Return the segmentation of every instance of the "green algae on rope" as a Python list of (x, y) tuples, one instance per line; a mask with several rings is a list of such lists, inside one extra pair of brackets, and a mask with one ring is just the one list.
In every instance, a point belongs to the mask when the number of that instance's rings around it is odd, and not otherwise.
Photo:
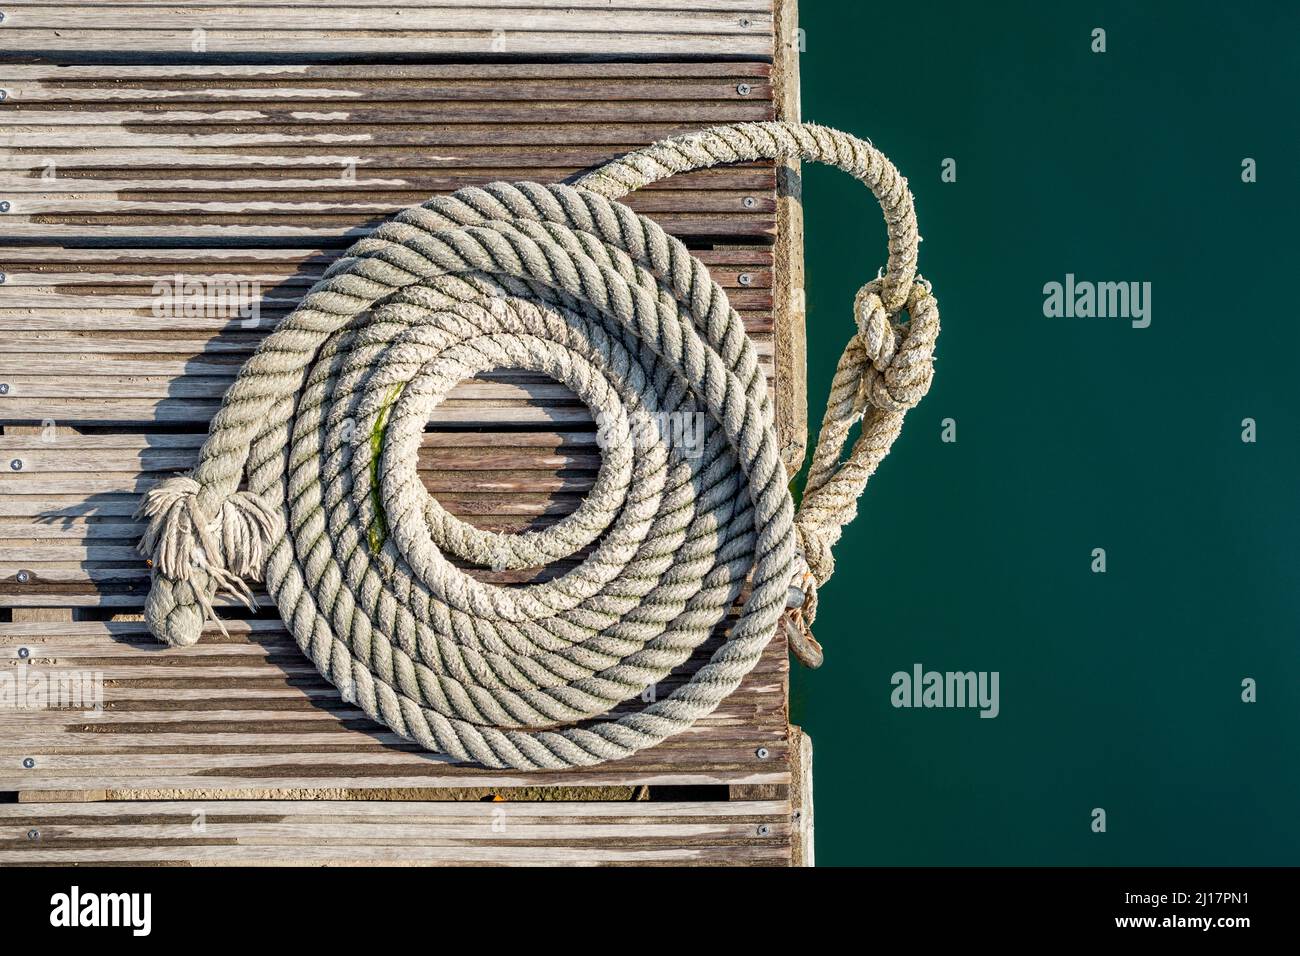
[[(816, 664), (821, 653), (809, 630), (842, 526), (856, 514), (856, 500), (930, 383), (939, 312), (929, 286), (915, 274), (919, 237), (907, 183), (872, 144), (812, 124), (752, 123), (718, 127), (652, 144), (565, 185), (496, 183), (463, 189), (404, 211), (349, 248), (250, 358), (227, 393), (192, 477), (150, 492), (143, 507), (151, 522), (141, 547), (155, 559), (146, 619), (157, 637), (175, 645), (196, 641), (217, 590), (237, 590), (243, 576), (262, 577), (294, 639), (324, 677), (368, 716), (426, 749), (495, 768), (557, 769), (623, 758), (685, 730), (720, 704), (748, 674), (780, 626), (800, 659)], [(740, 317), (703, 264), (657, 224), (616, 200), (675, 173), (735, 162), (795, 158), (834, 164), (867, 184), (881, 205), (889, 238), (888, 266), (854, 300), (855, 331), (840, 361), (797, 513), (777, 446), (767, 380)], [(458, 381), (501, 366), (544, 374), (570, 387), (593, 412), (626, 423), (646, 414), (703, 412), (706, 424), (702, 454), (691, 459), (661, 439), (633, 455), (624, 441), (605, 447), (596, 483), (577, 511), (546, 528), (515, 535), (483, 531), (447, 513), (421, 484), (415, 462), (427, 416)], [(722, 622), (748, 582), (749, 595), (717, 651), (672, 693), (616, 718), (610, 714), (681, 668)], [(451, 555), (481, 567), (531, 567), (590, 547), (587, 557), (550, 581), (508, 588), (479, 581), (449, 561)], [(850, 428), (860, 421), (860, 435), (841, 461)]]
[(391, 388), (369, 434), (371, 452), (370, 471), (371, 482), (374, 487), (372, 491), (372, 501), (374, 508), (374, 516), (368, 530), (368, 541), (372, 553), (378, 554), (388, 536), (387, 524), (382, 500), (379, 494), (378, 483), (378, 467), (389, 415), (392, 406), (405, 388), (404, 384), (399, 383)]

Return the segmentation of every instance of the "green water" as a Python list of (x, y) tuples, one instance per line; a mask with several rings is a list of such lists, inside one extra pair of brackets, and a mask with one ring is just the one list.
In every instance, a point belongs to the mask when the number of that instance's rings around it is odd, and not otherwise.
[[(922, 221), (921, 271), (933, 281), (943, 317), (935, 384), (874, 480), (837, 551), (838, 573), (824, 589), (816, 632), (826, 649), (825, 667), (793, 676), (793, 716), (814, 740), (819, 864), (1300, 864), (1300, 526), (1296, 268), (1300, 125), (1300, 5), (1277, 3), (855, 3), (803, 0), (803, 117), (868, 136), (909, 175)], [(841, 173), (818, 167), (805, 175), (811, 407), (818, 418), (834, 363), (850, 330), (852, 294), (885, 260), (884, 233), (868, 193)], [(890, 675), (919, 663), (932, 670), (999, 671), (1000, 715), (988, 720), (969, 709), (894, 709)], [(1070, 273), (1080, 280), (1151, 282), (1150, 327), (1136, 329), (1127, 318), (1045, 318), (1043, 286)], [(1106, 29), (1106, 53), (1091, 52), (1093, 27)], [(1257, 183), (1242, 182), (1243, 158), (1257, 160)], [(1256, 419), (1257, 442), (1242, 442), (1242, 419)], [(1257, 681), (1257, 702), (1242, 702), (1242, 679)], [(941, 442), (942, 419), (955, 419), (956, 443)], [(940, 181), (944, 158), (956, 159), (956, 182)], [(1106, 573), (1092, 573), (1094, 548), (1106, 549)], [(1092, 832), (1094, 807), (1106, 810), (1106, 832)]]

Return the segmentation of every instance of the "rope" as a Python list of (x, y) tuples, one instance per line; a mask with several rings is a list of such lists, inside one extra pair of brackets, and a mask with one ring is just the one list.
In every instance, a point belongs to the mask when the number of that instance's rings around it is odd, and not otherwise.
[[(150, 523), (140, 546), (154, 566), (145, 617), (158, 639), (179, 647), (197, 642), (218, 590), (252, 601), (244, 577), (263, 578), (296, 642), (324, 676), (367, 715), (427, 749), (495, 768), (565, 768), (625, 757), (680, 732), (716, 708), (752, 668), (779, 625), (803, 660), (819, 664), (821, 652), (810, 632), (818, 588), (833, 572), (831, 551), (869, 478), (899, 433), (904, 414), (928, 389), (939, 316), (928, 285), (915, 277), (918, 232), (907, 182), (873, 145), (812, 124), (758, 123), (714, 128), (650, 145), (566, 185), (493, 183), (407, 209), (350, 248), (248, 360), (226, 394), (194, 471), (152, 488), (140, 509)], [(858, 329), (840, 361), (797, 517), (777, 447), (766, 380), (751, 340), (723, 291), (681, 242), (616, 200), (678, 172), (759, 159), (821, 161), (864, 181), (882, 205), (889, 236), (889, 266), (854, 302)], [(465, 378), (502, 366), (549, 375), (574, 391), (600, 421), (604, 452), (594, 487), (576, 511), (547, 528), (509, 535), (480, 530), (447, 513), (422, 487), (415, 454), (432, 410)], [(639, 697), (685, 663), (738, 601), (747, 582), (750, 590), (724, 644), (672, 694), (635, 709)], [(509, 588), (482, 583), (451, 563), (450, 557), (499, 570), (542, 566), (590, 548), (586, 558), (550, 581)], [(647, 443), (637, 425), (666, 417), (704, 421), (696, 456), (659, 434)], [(842, 448), (857, 421), (862, 432), (843, 463)]]

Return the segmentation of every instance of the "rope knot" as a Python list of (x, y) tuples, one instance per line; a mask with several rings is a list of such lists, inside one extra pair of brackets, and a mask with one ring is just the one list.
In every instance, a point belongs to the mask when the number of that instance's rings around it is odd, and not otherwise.
[[(832, 551), (844, 528), (857, 514), (857, 501), (870, 478), (900, 432), (905, 412), (924, 398), (933, 377), (933, 354), (939, 330), (939, 313), (929, 283), (919, 277), (900, 281), (887, 276), (865, 284), (855, 298), (854, 313), (858, 330), (840, 358), (794, 524), (799, 566), (792, 585), (791, 606), (783, 619), (791, 650), (802, 663), (814, 668), (821, 663), (821, 649), (809, 631), (816, 608), (816, 589), (831, 577), (836, 567)], [(861, 421), (861, 431), (847, 458), (840, 458), (853, 426)], [(896, 321), (897, 314), (906, 311), (907, 321)], [(892, 312), (888, 302), (900, 302)]]
[(857, 340), (862, 352), (862, 372), (855, 404), (859, 413), (869, 405), (891, 412), (905, 412), (919, 403), (929, 389), (933, 376), (933, 353), (939, 329), (938, 314), (928, 282), (918, 277), (911, 287), (904, 305), (909, 317), (906, 322), (897, 323), (884, 304), (884, 279), (877, 279), (864, 285), (855, 296), (854, 312), (859, 330)]
[(212, 601), (223, 590), (254, 610), (257, 605), (244, 577), (259, 579), (271, 546), (285, 534), (282, 516), (260, 496), (246, 491), (237, 492), (219, 503), (214, 513), (203, 505), (201, 484), (190, 476), (177, 476), (161, 482), (147, 492), (135, 516), (149, 520), (138, 550), (149, 559), (154, 573), (145, 611), (153, 632), (168, 644), (185, 646), (196, 642), (205, 622), (215, 620), (225, 635), (227, 631), (213, 610)]

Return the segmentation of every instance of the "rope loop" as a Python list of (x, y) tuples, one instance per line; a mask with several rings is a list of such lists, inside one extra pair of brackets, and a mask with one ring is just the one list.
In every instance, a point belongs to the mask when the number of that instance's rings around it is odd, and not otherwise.
[[(866, 283), (859, 291), (853, 304), (858, 330), (848, 343), (838, 364), (795, 524), (801, 570), (795, 575), (802, 599), (785, 614), (785, 625), (793, 653), (806, 667), (819, 667), (823, 658), (821, 647), (812, 637), (811, 626), (816, 616), (817, 588), (832, 576), (835, 566), (833, 550), (847, 524), (857, 515), (857, 502), (867, 482), (900, 433), (904, 415), (924, 397), (932, 383), (934, 351), (939, 329), (939, 312), (929, 283), (918, 277), (910, 287), (902, 308), (890, 311), (883, 297), (888, 292), (883, 278)], [(861, 421), (861, 433), (846, 459), (840, 460), (852, 427)], [(909, 317), (902, 323), (895, 318), (904, 309)]]
[[(140, 546), (154, 565), (145, 616), (155, 636), (175, 646), (196, 642), (220, 592), (252, 604), (247, 578), (262, 578), (294, 640), (326, 679), (368, 716), (428, 750), (493, 768), (558, 769), (623, 758), (681, 732), (716, 709), (754, 667), (779, 626), (801, 659), (821, 661), (808, 627), (816, 614), (817, 588), (833, 570), (831, 551), (862, 487), (895, 437), (903, 415), (928, 389), (938, 316), (927, 284), (916, 278), (917, 229), (907, 182), (872, 145), (836, 130), (782, 122), (719, 127), (650, 145), (567, 184), (499, 183), (465, 189), (404, 211), (352, 246), (256, 350), (225, 395), (193, 473), (164, 481), (146, 495), (140, 512), (149, 522)], [(858, 295), (858, 329), (842, 356), (798, 517), (777, 446), (767, 376), (743, 321), (705, 265), (657, 224), (617, 201), (627, 193), (680, 171), (767, 159), (833, 163), (868, 184), (884, 212), (889, 242), (887, 270)], [(592, 410), (602, 455), (595, 485), (575, 512), (546, 525), (510, 535), (479, 529), (443, 508), (424, 488), (415, 464), (429, 419), (459, 381), (503, 369), (560, 381)], [(473, 576), (453, 560), (499, 571), (570, 563), (553, 579), (507, 588)], [(843, 464), (838, 460), (850, 426), (861, 419), (862, 435)], [(642, 426), (667, 421), (692, 423), (690, 443), (676, 430)], [(712, 653), (684, 680), (677, 675), (705, 645)], [(738, 616), (721, 637), (729, 614), (748, 589)]]

